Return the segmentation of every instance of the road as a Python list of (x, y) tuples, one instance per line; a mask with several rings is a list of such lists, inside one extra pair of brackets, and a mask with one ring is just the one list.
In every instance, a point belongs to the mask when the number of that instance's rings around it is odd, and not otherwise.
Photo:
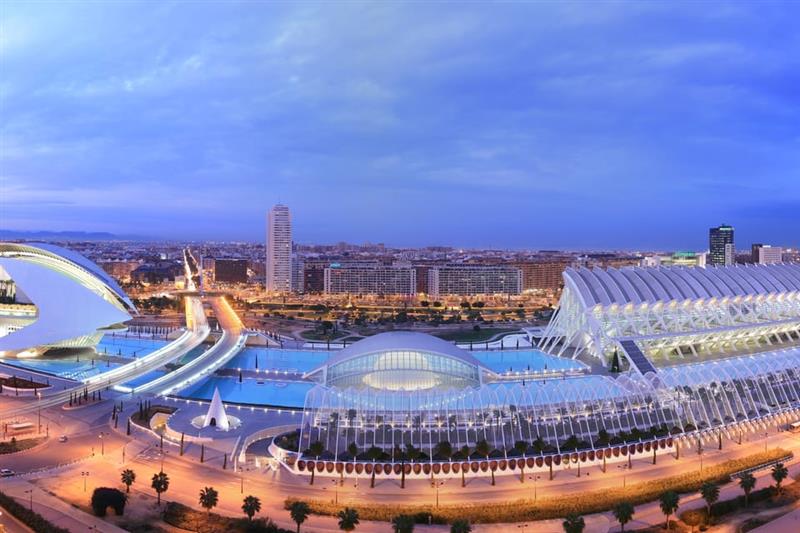
[(69, 389), (42, 395), (37, 401), (13, 399), (3, 402), (3, 408), (0, 412), (0, 419), (34, 412), (68, 402), (71, 395), (76, 391), (87, 390), (89, 394), (95, 391), (102, 391), (122, 384), (138, 376), (159, 368), (181, 357), (202, 343), (210, 331), (199, 297), (186, 297), (187, 330), (177, 339), (169, 344), (143, 357), (99, 375), (88, 378)]
[(207, 298), (223, 331), (218, 341), (210, 348), (198, 357), (177, 369), (157, 379), (135, 388), (134, 393), (149, 392), (158, 395), (173, 394), (207, 377), (220, 368), (243, 348), (247, 339), (247, 334), (242, 323), (225, 298), (220, 296)]

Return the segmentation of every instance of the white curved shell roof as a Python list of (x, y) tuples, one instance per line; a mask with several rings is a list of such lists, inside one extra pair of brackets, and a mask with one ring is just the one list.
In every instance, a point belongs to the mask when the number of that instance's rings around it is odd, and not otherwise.
[(99, 330), (130, 320), (128, 310), (134, 307), (117, 285), (112, 286), (98, 273), (99, 267), (75, 253), (61, 254), (59, 247), (11, 243), (0, 243), (0, 265), (34, 304), (37, 309), (37, 317), (33, 323), (0, 338), (0, 351), (18, 351), (45, 345), (52, 345), (72, 339), (94, 334)]
[(377, 334), (358, 341), (335, 354), (317, 369), (311, 371), (307, 375), (314, 373), (320, 368), (327, 366), (329, 367), (347, 360), (371, 354), (396, 351), (417, 351), (434, 354), (457, 359), (480, 368), (485, 368), (482, 363), (466, 351), (459, 348), (453, 344), (434, 336), (422, 333), (405, 331), (395, 331)]
[(800, 264), (775, 264), (771, 265), (740, 265), (724, 267), (668, 267), (646, 268), (635, 267), (599, 269), (569, 268), (564, 273), (565, 283), (573, 287), (587, 307), (617, 305), (728, 298), (782, 294), (800, 291)]

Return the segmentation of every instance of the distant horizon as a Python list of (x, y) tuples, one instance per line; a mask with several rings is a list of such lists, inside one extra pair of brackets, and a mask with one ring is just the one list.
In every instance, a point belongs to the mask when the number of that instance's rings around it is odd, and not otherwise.
[[(704, 248), (618, 247), (597, 248), (549, 247), (509, 247), (461, 246), (443, 243), (436, 244), (400, 245), (379, 241), (365, 241), (343, 240), (328, 242), (310, 242), (293, 240), (293, 244), (304, 246), (335, 246), (341, 243), (354, 246), (375, 245), (381, 244), (391, 249), (421, 249), (439, 247), (449, 247), (457, 250), (472, 251), (547, 252), (587, 253), (618, 252), (653, 252), (676, 253), (683, 252), (702, 253), (707, 252), (708, 246)], [(0, 239), (26, 240), (33, 241), (37, 239), (67, 242), (114, 242), (159, 243), (175, 242), (188, 243), (194, 242), (203, 244), (218, 243), (230, 244), (237, 243), (265, 245), (264, 241), (241, 239), (196, 239), (160, 238), (149, 236), (125, 236), (104, 232), (88, 232), (64, 230), (60, 231), (36, 230), (30, 231), (0, 230)], [(758, 242), (767, 245), (796, 249), (794, 245), (774, 242)], [(747, 252), (755, 242), (745, 245), (736, 244), (736, 252)]]
[(795, 37), (800, 3), (552, 2), (460, 5), (352, 2), (348, 3), (129, 2), (6, 3), (0, 15), (3, 82), (0, 86), (0, 228), (92, 231), (180, 240), (263, 241), (268, 207), (279, 202), (291, 207), (297, 242), (382, 241), (405, 247), (440, 241), (471, 248), (705, 249), (708, 228), (726, 222), (735, 225), (737, 243), (766, 242), (791, 246), (800, 240), (800, 41)]

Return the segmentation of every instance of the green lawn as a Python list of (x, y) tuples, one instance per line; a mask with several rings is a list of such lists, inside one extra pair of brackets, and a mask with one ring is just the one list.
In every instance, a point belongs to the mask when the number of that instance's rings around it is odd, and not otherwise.
[(461, 343), (474, 342), (483, 342), (487, 341), (498, 334), (505, 333), (510, 333), (519, 331), (518, 329), (510, 328), (483, 328), (478, 331), (474, 331), (471, 327), (468, 329), (464, 329), (452, 331), (435, 332), (434, 335), (442, 339), (449, 341), (453, 341)]

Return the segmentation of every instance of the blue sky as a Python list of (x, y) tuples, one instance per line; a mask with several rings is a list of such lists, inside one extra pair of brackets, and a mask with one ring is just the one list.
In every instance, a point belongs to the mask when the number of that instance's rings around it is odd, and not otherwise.
[(104, 231), (194, 239), (263, 239), (266, 209), (279, 200), (292, 208), (297, 242), (373, 241), (399, 245), (442, 244), (520, 248), (703, 248), (709, 226), (725, 222), (736, 225), (739, 248), (758, 241), (800, 245), (800, 3), (737, 2), (369, 3), (94, 2), (6, 3), (0, 4), (0, 226), (7, 229)]

